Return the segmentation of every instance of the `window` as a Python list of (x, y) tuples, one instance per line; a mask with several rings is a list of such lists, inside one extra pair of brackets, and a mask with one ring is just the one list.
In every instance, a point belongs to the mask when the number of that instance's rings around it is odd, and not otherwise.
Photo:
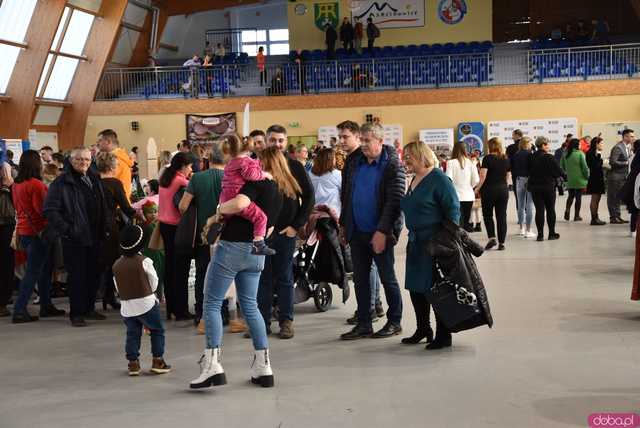
[(271, 29), (269, 30), (244, 30), (241, 32), (242, 52), (246, 52), (248, 55), (253, 56), (257, 55), (258, 48), (262, 45), (265, 49), (265, 55), (285, 55), (289, 53), (289, 33), (288, 29)]
[(287, 29), (276, 29), (274, 30), (269, 30), (269, 37), (270, 41), (289, 41), (289, 30)]
[(269, 55), (288, 55), (289, 53), (289, 44), (287, 43), (277, 43), (273, 44), (269, 44)]
[(78, 65), (80, 61), (85, 59), (82, 55), (95, 18), (92, 14), (67, 6), (64, 11), (57, 30), (39, 82), (37, 97), (58, 100), (66, 99)]
[(19, 43), (23, 43), (31, 18), (37, 2), (36, 0), (4, 0), (0, 9), (0, 39)]
[(2, 41), (7, 41), (20, 44), (24, 43), (24, 39), (36, 5), (37, 0), (2, 0), (0, 8), (0, 59), (0, 94), (4, 94), (8, 86), (11, 76), (19, 55), (21, 48), (4, 43)]
[(60, 48), (60, 52), (75, 55), (81, 55), (82, 53), (92, 25), (93, 24), (94, 16), (85, 12), (75, 10), (72, 15), (71, 19), (65, 33), (65, 36), (62, 44)]

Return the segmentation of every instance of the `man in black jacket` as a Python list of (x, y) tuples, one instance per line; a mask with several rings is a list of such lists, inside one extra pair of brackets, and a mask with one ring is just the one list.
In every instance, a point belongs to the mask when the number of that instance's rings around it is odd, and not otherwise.
[[(397, 242), (403, 223), (400, 207), (400, 203), (405, 191), (405, 174), (394, 148), (383, 144), (384, 130), (379, 124), (365, 124), (361, 129), (361, 152), (346, 163), (343, 173), (342, 207), (340, 222), (344, 237), (350, 244), (354, 268), (354, 278), (358, 309), (358, 324), (349, 332), (340, 336), (344, 341), (367, 337), (382, 338), (399, 334), (401, 330), (402, 302), (400, 290), (395, 271), (394, 247)], [(371, 301), (370, 271), (373, 260), (377, 265), (389, 307), (387, 314), (387, 322), (381, 330), (373, 334), (370, 306)]]
[[(340, 148), (347, 154), (345, 165), (356, 160), (362, 153), (360, 146), (360, 126), (355, 122), (348, 120), (340, 123), (336, 126), (339, 132)], [(370, 276), (372, 321), (374, 322), (383, 317), (385, 313), (380, 297), (380, 281), (377, 268), (374, 261), (371, 267)], [(342, 174), (341, 201), (345, 199), (345, 190), (347, 187), (344, 182), (346, 176)], [(353, 316), (347, 320), (347, 324), (354, 325), (358, 323), (357, 309)], [(346, 241), (344, 237), (344, 233), (341, 235), (346, 246)]]
[[(275, 250), (277, 254), (265, 257), (265, 265), (260, 280), (258, 295), (258, 305), (267, 326), (267, 331), (270, 332), (270, 323), (273, 300), (273, 289), (277, 287), (280, 332), (279, 337), (283, 339), (288, 339), (294, 337), (293, 322), (294, 309), (293, 258), (298, 230), (305, 225), (315, 204), (314, 189), (302, 163), (287, 157), (289, 167), (292, 174), (300, 186), (302, 193), (297, 201), (286, 198), (272, 235), (269, 241), (269, 246)], [(276, 146), (287, 156), (285, 152), (287, 144), (287, 132), (285, 128), (279, 125), (272, 125), (266, 130), (267, 147)]]
[(65, 266), (68, 276), (68, 282), (70, 306), (70, 317), (72, 325), (77, 327), (86, 326), (85, 319), (102, 320), (107, 318), (95, 310), (95, 303), (101, 270), (99, 264), (101, 243), (105, 241), (108, 233), (106, 220), (107, 216), (103, 188), (99, 177), (90, 170), (91, 160), (91, 152), (83, 147), (72, 150), (70, 157), (71, 167), (62, 174), (51, 184), (44, 205), (43, 213), (49, 224), (51, 236), (61, 236)]

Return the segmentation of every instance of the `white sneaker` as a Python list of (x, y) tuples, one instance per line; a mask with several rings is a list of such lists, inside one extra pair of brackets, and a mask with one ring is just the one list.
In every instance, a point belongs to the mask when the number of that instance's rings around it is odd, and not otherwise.
[(519, 235), (522, 236), (526, 236), (526, 228), (523, 226), (521, 226)]
[(221, 362), (222, 351), (219, 347), (214, 349), (205, 349), (204, 353), (199, 360), (201, 371), (200, 376), (196, 379), (190, 382), (190, 388), (193, 389), (207, 388), (213, 386), (225, 385), (227, 383), (225, 374)]
[(537, 236), (537, 234), (535, 232), (531, 231), (527, 231), (524, 236), (526, 238), (536, 238)]
[(257, 350), (253, 353), (251, 365), (251, 383), (259, 385), (263, 387), (274, 387), (274, 376), (270, 364), (269, 353), (268, 349), (264, 350)]

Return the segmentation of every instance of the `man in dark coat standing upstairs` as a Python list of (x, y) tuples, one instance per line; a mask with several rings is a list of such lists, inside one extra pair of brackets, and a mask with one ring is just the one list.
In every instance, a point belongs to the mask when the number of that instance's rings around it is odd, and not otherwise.
[[(350, 244), (354, 268), (354, 279), (358, 310), (358, 323), (351, 331), (340, 336), (344, 340), (353, 340), (367, 337), (384, 338), (401, 333), (402, 301), (394, 266), (394, 247), (397, 242), (403, 223), (400, 207), (400, 202), (405, 192), (405, 173), (394, 148), (383, 144), (384, 130), (379, 124), (366, 124), (360, 129), (361, 152), (347, 162), (343, 171), (343, 187), (341, 197), (342, 208), (340, 222), (342, 237)], [(389, 308), (387, 314), (387, 322), (383, 328), (374, 334), (372, 326), (370, 271), (373, 260), (377, 266)]]
[(76, 327), (86, 326), (85, 320), (103, 320), (107, 318), (95, 310), (95, 301), (101, 272), (100, 263), (100, 244), (105, 241), (108, 234), (106, 205), (100, 177), (90, 170), (91, 160), (91, 152), (85, 148), (77, 148), (72, 151), (70, 157), (70, 167), (51, 184), (44, 204), (43, 213), (49, 224), (51, 237), (60, 237), (62, 241), (64, 262), (68, 277), (71, 324)]
[(330, 23), (327, 23), (325, 27), (325, 41), (327, 48), (327, 59), (335, 59), (335, 46), (338, 36), (336, 31)]

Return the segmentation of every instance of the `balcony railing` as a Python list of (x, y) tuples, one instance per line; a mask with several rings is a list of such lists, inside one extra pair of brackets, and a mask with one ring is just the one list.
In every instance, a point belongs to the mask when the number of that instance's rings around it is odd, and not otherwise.
[(615, 45), (600, 47), (542, 50), (493, 51), (488, 53), (397, 58), (385, 58), (321, 61), (298, 63), (269, 63), (262, 74), (254, 64), (233, 64), (203, 68), (170, 67), (109, 69), (103, 74), (96, 100), (171, 98), (196, 98), (242, 96), (309, 94), (451, 87), (461, 87), (522, 84), (536, 84), (548, 82), (637, 78), (640, 65), (640, 45)]

